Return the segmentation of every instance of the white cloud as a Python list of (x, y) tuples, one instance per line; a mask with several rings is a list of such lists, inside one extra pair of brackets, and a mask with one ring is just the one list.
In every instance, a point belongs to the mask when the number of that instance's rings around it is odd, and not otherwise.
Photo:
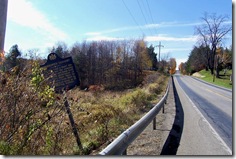
[(122, 27), (118, 28), (110, 29), (105, 30), (96, 32), (89, 32), (85, 33), (85, 35), (90, 36), (96, 36), (106, 34), (117, 32), (119, 32), (127, 30), (135, 30), (140, 28), (137, 26), (129, 26), (127, 27)]
[(46, 16), (46, 15), (33, 6), (34, 5), (30, 2), (32, 1), (22, 0), (9, 0), (8, 7), (8, 20), (12, 21), (22, 26), (27, 27), (36, 31), (42, 35), (47, 38), (48, 41), (55, 41), (66, 39), (68, 38), (68, 35), (53, 24)]
[(158, 35), (156, 36), (149, 36), (145, 37), (145, 40), (149, 42), (158, 41), (175, 41), (190, 42), (195, 42), (197, 41), (197, 37), (195, 36), (179, 37), (174, 37), (163, 35)]
[(186, 48), (162, 48), (167, 52), (180, 51), (189, 51), (193, 48), (188, 48), (184, 47)]
[[(137, 30), (141, 28), (144, 29), (152, 28), (165, 27), (175, 27), (180, 26), (180, 27), (197, 25), (202, 23), (194, 22), (196, 23), (187, 23), (169, 22), (161, 22), (163, 23), (153, 24), (149, 24), (141, 26), (130, 26), (117, 28), (94, 32), (88, 32), (84, 34), (87, 36), (88, 36), (87, 40), (105, 39), (109, 40), (109, 39), (113, 40), (114, 39), (116, 40), (117, 38), (106, 37), (105, 35), (110, 33), (126, 31), (131, 30)], [(190, 42), (196, 42), (197, 40), (197, 36), (193, 36), (177, 37), (169, 36), (161, 34), (153, 36), (146, 36), (145, 39), (147, 42), (162, 41), (173, 41)], [(125, 38), (120, 38), (117, 40), (123, 39)]]
[(85, 35), (90, 36), (98, 36), (102, 34), (102, 32), (88, 32), (86, 33), (85, 34)]
[(186, 23), (182, 23), (174, 21), (175, 22), (163, 22), (155, 24), (148, 24), (142, 27), (147, 28), (154, 28), (169, 27), (184, 27), (191, 26), (195, 26), (203, 24), (202, 22), (198, 22)]
[(201, 22), (186, 23), (172, 22), (163, 22), (159, 23), (153, 24), (148, 24), (140, 26), (130, 26), (117, 28), (111, 29), (95, 32), (89, 32), (84, 34), (90, 36), (96, 35), (100, 35), (104, 34), (117, 32), (129, 30), (147, 29), (152, 28), (170, 27), (181, 27), (190, 26), (194, 26), (202, 24)]
[(93, 37), (88, 38), (85, 40), (90, 41), (111, 41), (124, 40), (124, 38), (119, 38), (104, 36), (95, 36)]
[(178, 71), (178, 67), (182, 61), (183, 63), (187, 62), (188, 58), (176, 58), (176, 62), (177, 64), (176, 68)]

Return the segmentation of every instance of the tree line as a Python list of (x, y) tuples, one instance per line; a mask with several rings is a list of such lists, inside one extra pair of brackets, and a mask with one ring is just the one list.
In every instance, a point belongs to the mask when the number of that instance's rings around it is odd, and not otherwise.
[[(63, 58), (71, 56), (76, 67), (80, 80), (80, 88), (84, 89), (91, 85), (103, 85), (105, 88), (115, 90), (125, 89), (135, 87), (141, 84), (146, 74), (147, 70), (167, 72), (170, 67), (171, 62), (167, 59), (163, 59), (159, 62), (154, 51), (154, 47), (151, 45), (148, 47), (146, 42), (142, 39), (137, 40), (111, 41), (97, 41), (89, 42), (85, 41), (81, 43), (76, 43), (70, 48), (63, 42), (58, 42), (56, 45), (49, 49), (49, 53), (53, 52), (57, 54)], [(3, 64), (2, 69), (8, 70), (17, 66), (23, 67), (26, 59), (20, 58), (22, 53), (19, 50), (18, 45), (14, 45), (6, 56)], [(28, 53), (31, 59), (35, 59), (34, 55), (36, 55), (39, 50), (29, 50)], [(42, 65), (46, 59), (42, 59), (40, 61)]]
[[(78, 154), (87, 154), (98, 146), (107, 141), (110, 134), (118, 133), (133, 121), (130, 117), (137, 119), (137, 114), (152, 106), (150, 100), (156, 100), (158, 95), (164, 90), (167, 81), (167, 77), (159, 73), (150, 72), (150, 69), (154, 71), (161, 67), (166, 68), (170, 68), (167, 61), (162, 60), (159, 66), (156, 57), (153, 46), (147, 47), (146, 43), (142, 40), (130, 40), (128, 41), (110, 41), (90, 42), (76, 43), (69, 49), (65, 43), (59, 43), (48, 51), (56, 53), (63, 58), (68, 56), (72, 56), (80, 77), (81, 83), (80, 87), (83, 89), (90, 85), (103, 85), (106, 89), (117, 90), (131, 88), (142, 84), (143, 88), (136, 88), (131, 91), (118, 91), (99, 93), (95, 92), (91, 93), (75, 89), (64, 94), (56, 94), (53, 88), (49, 87), (47, 79), (42, 76), (43, 71), (39, 64), (44, 64), (46, 59), (37, 58), (38, 50), (28, 50), (29, 58), (25, 58), (17, 45), (13, 45), (7, 54), (2, 58), (3, 63), (0, 63), (0, 112), (2, 115), (0, 118), (0, 153), (5, 155), (36, 154), (69, 154), (78, 151)], [(70, 104), (71, 112), (76, 122), (76, 127), (83, 136), (83, 149), (79, 151), (77, 147), (75, 147), (70, 125), (67, 121), (67, 117), (65, 113), (65, 98)], [(145, 75), (150, 73), (150, 76)], [(142, 79), (146, 76), (145, 80)]]
[[(193, 50), (191, 52), (187, 61), (188, 62), (183, 63), (182, 61), (179, 66), (179, 70), (184, 74), (192, 74), (196, 72), (200, 71), (204, 69), (208, 72), (209, 68), (207, 65), (206, 51), (207, 49), (210, 50), (209, 48), (205, 48), (205, 47), (201, 45), (202, 46), (194, 46)], [(214, 62), (215, 67), (215, 71), (216, 77), (219, 77), (219, 72), (223, 70), (224, 69), (232, 69), (232, 60), (233, 54), (232, 47), (228, 48), (221, 47), (216, 50), (215, 63)]]

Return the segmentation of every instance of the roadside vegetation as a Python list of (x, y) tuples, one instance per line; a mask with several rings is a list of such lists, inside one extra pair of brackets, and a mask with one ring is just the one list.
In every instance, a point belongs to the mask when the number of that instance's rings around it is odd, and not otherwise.
[[(2, 73), (0, 74), (8, 77), (6, 82), (1, 79), (1, 118), (0, 117), (1, 128), (0, 154), (7, 155), (70, 155), (74, 154), (87, 155), (99, 148), (102, 144), (107, 144), (135, 122), (145, 113), (152, 108), (153, 105), (158, 102), (166, 88), (168, 80), (168, 76), (162, 75), (156, 72), (152, 72), (147, 75), (141, 86), (127, 90), (119, 91), (102, 90), (100, 91), (86, 91), (75, 88), (63, 94), (55, 94), (46, 84), (44, 80), (35, 81), (35, 78), (30, 75), (23, 76), (25, 72), (21, 72), (17, 75), (9, 75)], [(78, 149), (64, 106), (64, 97), (67, 97), (79, 134), (83, 148), (83, 150)]]
[[(72, 49), (66, 49), (60, 45), (51, 49), (63, 57), (72, 56), (79, 74), (82, 85), (61, 94), (55, 93), (54, 88), (49, 87), (47, 79), (43, 75), (43, 70), (39, 65), (44, 63), (46, 59), (41, 59), (34, 56), (35, 50), (29, 52), (32, 56), (29, 58), (22, 58), (17, 45), (13, 46), (7, 55), (2, 58), (0, 62), (0, 101), (1, 105), (0, 110), (0, 154), (6, 155), (87, 155), (95, 153), (101, 148), (110, 143), (113, 139), (139, 119), (159, 101), (164, 93), (168, 82), (168, 70), (171, 64), (167, 61), (162, 61), (158, 68), (164, 72), (156, 71), (158, 62), (151, 56), (155, 54), (152, 47), (147, 47), (143, 41), (136, 41), (133, 46), (109, 42), (76, 44)], [(74, 136), (70, 122), (65, 107), (65, 98), (68, 101), (75, 123), (82, 146), (82, 150), (78, 145)], [(113, 47), (113, 52), (108, 50), (108, 46)], [(171, 63), (176, 63), (173, 58)], [(102, 62), (98, 60), (107, 60)]]
[(214, 83), (213, 81), (213, 78), (210, 72), (211, 71), (202, 70), (198, 73), (203, 77), (198, 77), (201, 79), (207, 82), (220, 86), (227, 88), (232, 89), (232, 79), (230, 82), (230, 77), (232, 74), (232, 70), (224, 70), (220, 71), (219, 76), (219, 78), (216, 78)]

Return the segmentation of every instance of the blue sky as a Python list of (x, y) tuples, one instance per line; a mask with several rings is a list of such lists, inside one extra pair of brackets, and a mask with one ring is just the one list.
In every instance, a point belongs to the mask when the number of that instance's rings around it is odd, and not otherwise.
[[(167, 55), (176, 59), (178, 64), (186, 61), (191, 50), (196, 43), (197, 38), (194, 34), (194, 27), (202, 23), (201, 19), (206, 11), (208, 14), (215, 13), (218, 15), (228, 15), (231, 22), (232, 20), (232, 1), (228, 0), (8, 0), (8, 13), (6, 33), (5, 44), (5, 50), (7, 53), (12, 45), (17, 44), (24, 53), (31, 49), (39, 49), (39, 56), (46, 57), (48, 53), (48, 49), (60, 41), (65, 42), (70, 48), (76, 42), (99, 40), (111, 40), (136, 39), (144, 37), (148, 44), (158, 45), (160, 41), (164, 46), (161, 50), (161, 58)], [(225, 46), (230, 46), (232, 43), (232, 36), (228, 34), (228, 40), (225, 41)], [(158, 54), (158, 48), (154, 51)]]

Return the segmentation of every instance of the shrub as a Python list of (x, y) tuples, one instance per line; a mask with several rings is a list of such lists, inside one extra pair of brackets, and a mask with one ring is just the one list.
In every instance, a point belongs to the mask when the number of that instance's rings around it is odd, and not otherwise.
[[(1, 105), (0, 110), (0, 153), (6, 155), (50, 155), (75, 154), (86, 155), (91, 153), (101, 145), (117, 136), (123, 131), (133, 124), (142, 115), (145, 110), (151, 106), (151, 102), (159, 91), (156, 91), (158, 85), (158, 89), (163, 90), (164, 86), (165, 80), (159, 80), (159, 76), (153, 76), (152, 79), (158, 78), (155, 82), (159, 84), (152, 84), (148, 83), (139, 88), (116, 92), (108, 91), (101, 91), (96, 93), (85, 91), (80, 91), (77, 87), (63, 94), (55, 94), (54, 89), (47, 86), (47, 81), (42, 74), (42, 70), (36, 61), (31, 61), (30, 65), (26, 65), (26, 67), (16, 72), (0, 72), (0, 101)], [(64, 106), (63, 98), (66, 96), (68, 100), (83, 147), (83, 151), (78, 149)]]
[[(25, 154), (49, 154), (48, 146), (45, 147), (45, 142), (47, 140), (46, 145), (49, 144), (48, 139), (44, 138), (46, 137), (50, 129), (46, 128), (51, 126), (54, 117), (61, 113), (62, 108), (54, 102), (54, 96), (52, 96), (53, 91), (48, 87), (45, 81), (41, 75), (39, 75), (38, 69), (36, 65), (32, 64), (20, 70), (17, 73), (13, 72), (1, 72), (0, 78), (1, 81), (6, 80), (1, 84), (0, 91), (0, 100), (1, 106), (0, 111), (1, 115), (0, 120), (0, 141), (5, 144), (1, 144), (6, 155), (9, 154), (18, 154), (16, 155)], [(5, 151), (8, 150), (14, 150), (15, 151)], [(49, 105), (51, 107), (44, 107)], [(42, 103), (46, 103), (43, 106)]]

